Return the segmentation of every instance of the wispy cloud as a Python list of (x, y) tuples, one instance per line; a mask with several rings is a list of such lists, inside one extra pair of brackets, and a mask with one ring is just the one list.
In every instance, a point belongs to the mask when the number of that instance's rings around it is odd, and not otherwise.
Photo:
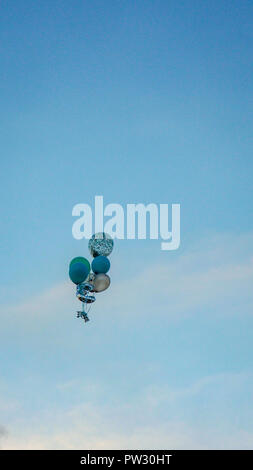
[[(132, 275), (129, 279), (117, 281), (116, 275), (109, 290), (97, 296), (97, 304), (98, 308), (102, 307), (108, 318), (115, 315), (119, 320), (124, 314), (128, 317), (151, 314), (155, 304), (156, 310), (156, 315), (166, 314), (166, 318), (172, 318), (180, 313), (184, 315), (201, 308), (227, 303), (227, 308), (223, 314), (228, 314), (235, 311), (238, 306), (242, 307), (247, 301), (247, 312), (253, 305), (253, 292), (251, 288), (253, 281), (253, 251), (251, 247), (253, 243), (253, 235), (237, 237), (233, 236), (211, 238), (208, 245), (202, 244), (189, 252), (178, 257), (172, 262), (165, 257), (161, 264), (151, 266), (142, 272)], [(74, 297), (75, 289), (71, 282), (66, 281), (41, 292), (35, 293), (27, 300), (17, 305), (5, 305), (1, 307), (3, 324), (6, 319), (14, 317), (15, 321), (22, 320), (22, 325), (27, 325), (31, 328), (32, 323), (51, 320), (60, 314), (62, 318), (75, 308), (78, 304)], [(242, 254), (242, 245), (248, 246), (246, 253)], [(118, 314), (119, 310), (121, 314), (119, 318)]]
[[(253, 442), (253, 432), (240, 426), (232, 421), (229, 416), (209, 423), (203, 414), (203, 421), (194, 423), (187, 416), (183, 417), (177, 416), (177, 412), (182, 406), (182, 401), (186, 400), (193, 395), (197, 396), (198, 400), (203, 400), (203, 389), (209, 391), (206, 405), (208, 408), (214, 392), (220, 394), (220, 385), (228, 393), (236, 393), (236, 387), (249, 387), (249, 382), (245, 380), (245, 374), (223, 374), (206, 377), (184, 388), (171, 390), (144, 389), (140, 395), (131, 399), (126, 403), (113, 406), (105, 404), (96, 404), (91, 401), (81, 403), (66, 410), (56, 409), (49, 409), (47, 414), (39, 413), (26, 423), (21, 421), (17, 425), (15, 430), (4, 438), (4, 449), (119, 449), (123, 448), (130, 449), (158, 448), (177, 449), (251, 449)], [(156, 408), (165, 402), (170, 411), (172, 405), (174, 410), (166, 414), (159, 415)], [(252, 389), (252, 377), (250, 377), (251, 391)], [(155, 401), (150, 399), (151, 395), (155, 397)]]
[[(130, 396), (126, 393), (110, 396), (113, 386), (109, 384), (106, 376), (101, 373), (97, 381), (87, 374), (87, 355), (77, 362), (83, 361), (82, 376), (71, 371), (63, 381), (54, 382), (52, 396), (57, 399), (53, 407), (50, 400), (43, 402), (43, 411), (38, 407), (22, 409), (22, 405), (14, 412), (9, 409), (8, 436), (1, 436), (4, 448), (96, 449), (121, 448), (252, 448), (253, 439), (252, 420), (248, 407), (253, 393), (252, 375), (247, 371), (232, 373), (201, 374), (179, 386), (173, 386), (168, 381), (156, 383), (151, 372), (150, 383), (136, 386)], [(165, 256), (160, 265), (153, 265), (125, 280), (118, 280), (115, 275), (109, 290), (98, 296), (94, 309), (103, 314), (102, 328), (107, 323), (112, 334), (106, 341), (106, 348), (113, 339), (113, 324), (118, 323), (129, 324), (129, 318), (143, 323), (143, 318), (152, 317), (154, 309), (162, 324), (200, 312), (203, 316), (210, 315), (210, 308), (219, 316), (225, 317), (239, 312), (240, 316), (252, 314), (253, 300), (252, 283), (253, 279), (252, 234), (246, 236), (221, 236), (205, 242), (170, 261)], [(4, 340), (17, 329), (21, 333), (18, 338), (26, 348), (29, 339), (28, 358), (35, 347), (39, 358), (41, 346), (36, 344), (41, 340), (45, 347), (50, 336), (50, 355), (57, 351), (56, 342), (59, 336), (62, 342), (60, 350), (61, 358), (53, 367), (63, 366), (68, 355), (64, 356), (65, 349), (72, 352), (71, 361), (76, 351), (87, 352), (103, 342), (101, 326), (90, 331), (90, 335), (84, 336), (75, 330), (74, 335), (69, 334), (68, 327), (73, 323), (71, 317), (79, 303), (74, 297), (75, 289), (71, 282), (65, 281), (43, 292), (38, 292), (22, 303), (2, 306), (1, 333)], [(33, 380), (24, 381), (24, 387), (43, 386), (46, 392), (47, 382)], [(82, 348), (75, 349), (77, 333), (82, 344)], [(102, 362), (103, 347), (94, 360)], [(19, 398), (26, 401), (26, 388)], [(89, 343), (87, 349), (83, 348), (83, 338)], [(61, 324), (68, 326), (58, 334)], [(151, 368), (159, 366), (159, 357), (154, 364)], [(117, 371), (121, 369), (121, 357)], [(119, 385), (117, 392), (123, 391)], [(109, 353), (107, 360), (112, 361)], [(29, 374), (35, 373), (32, 368)]]
[(5, 427), (1, 425), (0, 426), (0, 450), (2, 447), (2, 440), (7, 437), (8, 433), (6, 427)]

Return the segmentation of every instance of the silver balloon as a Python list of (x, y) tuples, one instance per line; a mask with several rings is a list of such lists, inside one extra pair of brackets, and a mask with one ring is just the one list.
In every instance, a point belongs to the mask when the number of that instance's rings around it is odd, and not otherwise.
[(84, 303), (93, 303), (95, 300), (95, 296), (91, 294), (94, 292), (94, 288), (93, 284), (86, 282), (83, 283), (78, 285), (77, 286), (76, 291), (76, 295), (79, 300)]
[(97, 292), (101, 292), (105, 290), (109, 287), (110, 283), (110, 277), (106, 274), (100, 273), (96, 275), (93, 281), (94, 291)]
[(94, 257), (101, 255), (104, 256), (108, 256), (112, 253), (114, 243), (110, 235), (105, 233), (106, 232), (101, 232), (99, 233), (93, 234), (90, 240), (89, 239), (88, 247), (91, 254)]

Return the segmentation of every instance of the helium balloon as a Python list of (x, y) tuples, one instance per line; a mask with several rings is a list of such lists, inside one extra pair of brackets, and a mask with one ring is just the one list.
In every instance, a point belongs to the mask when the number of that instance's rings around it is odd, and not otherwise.
[(95, 276), (96, 275), (92, 272), (90, 272), (86, 280), (86, 282), (91, 283), (93, 283)]
[(93, 281), (94, 291), (98, 293), (103, 291), (107, 289), (109, 287), (110, 283), (110, 277), (106, 274), (101, 273), (96, 275)]
[(100, 256), (100, 255), (104, 256), (108, 256), (112, 253), (114, 243), (110, 235), (105, 233), (106, 232), (98, 232), (100, 233), (93, 234), (91, 239), (89, 240), (88, 247), (91, 254), (94, 257)]
[(104, 291), (109, 287), (111, 282), (110, 277), (106, 274), (110, 268), (110, 262), (107, 257), (111, 254), (114, 244), (112, 237), (104, 232), (93, 234), (88, 244), (89, 250), (93, 258), (92, 265), (92, 272), (89, 261), (85, 258), (80, 256), (72, 259), (69, 266), (69, 276), (72, 282), (76, 284), (76, 296), (81, 302), (82, 308), (77, 311), (77, 318), (83, 319), (85, 323), (89, 321), (88, 313), (91, 306), (96, 300), (95, 294)]
[(110, 262), (107, 257), (103, 256), (98, 256), (94, 258), (92, 262), (92, 269), (95, 274), (104, 273), (104, 274), (108, 272), (110, 268)]
[(82, 283), (86, 279), (89, 274), (90, 269), (86, 264), (78, 262), (77, 263), (73, 263), (69, 268), (69, 276), (73, 283), (78, 284)]
[(70, 263), (70, 266), (72, 266), (72, 264), (79, 263), (84, 263), (87, 267), (89, 270), (90, 272), (90, 264), (88, 260), (86, 258), (82, 257), (75, 257), (75, 259), (74, 257)]

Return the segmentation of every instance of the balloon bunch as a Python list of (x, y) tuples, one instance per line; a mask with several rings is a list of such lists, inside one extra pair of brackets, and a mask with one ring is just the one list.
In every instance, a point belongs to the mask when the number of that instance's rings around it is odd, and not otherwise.
[(91, 264), (85, 257), (76, 257), (70, 262), (69, 269), (69, 276), (71, 280), (76, 286), (76, 296), (82, 303), (82, 310), (77, 312), (77, 317), (81, 317), (85, 322), (89, 321), (88, 315), (91, 305), (95, 300), (95, 294), (106, 290), (110, 284), (110, 278), (107, 273), (110, 268), (110, 262), (108, 258), (113, 249), (113, 240), (109, 235), (103, 232), (101, 232), (93, 235), (89, 241), (88, 246), (90, 252), (93, 257), (93, 260)]

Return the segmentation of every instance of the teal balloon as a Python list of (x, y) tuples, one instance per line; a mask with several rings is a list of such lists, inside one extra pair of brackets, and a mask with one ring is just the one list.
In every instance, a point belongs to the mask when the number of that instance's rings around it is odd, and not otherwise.
[(104, 274), (108, 272), (110, 268), (110, 263), (109, 259), (105, 256), (98, 256), (94, 258), (92, 262), (92, 269), (95, 274), (103, 273)]
[(86, 264), (81, 262), (77, 262), (72, 264), (71, 264), (69, 268), (69, 276), (72, 282), (76, 284), (80, 284), (80, 283), (84, 282), (89, 274), (90, 270)]
[(90, 272), (90, 264), (88, 260), (86, 258), (82, 257), (78, 256), (80, 257), (77, 257), (73, 258), (71, 262), (70, 261), (70, 266), (72, 266), (72, 264), (79, 263), (84, 263), (87, 267), (89, 270)]

